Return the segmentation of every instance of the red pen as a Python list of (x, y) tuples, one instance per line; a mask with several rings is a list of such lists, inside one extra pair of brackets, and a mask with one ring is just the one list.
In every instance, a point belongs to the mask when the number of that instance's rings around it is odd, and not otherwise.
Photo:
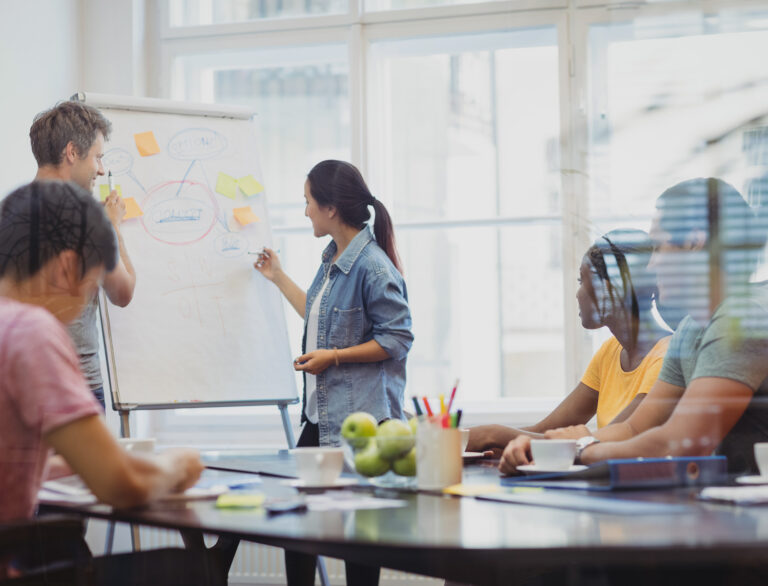
[(457, 378), (453, 387), (449, 400), (447, 411), (450, 412), (452, 404), (454, 400), (459, 382), (459, 379)]

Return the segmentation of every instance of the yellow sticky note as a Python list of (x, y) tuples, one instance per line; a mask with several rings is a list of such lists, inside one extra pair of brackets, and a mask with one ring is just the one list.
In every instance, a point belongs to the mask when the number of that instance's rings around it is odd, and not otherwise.
[[(108, 184), (99, 184), (100, 197), (101, 201), (105, 201), (108, 196), (110, 192)], [(115, 185), (115, 189), (120, 197), (123, 196), (122, 192), (121, 185), (117, 184), (119, 185)]]
[(248, 206), (245, 207), (235, 208), (233, 210), (235, 218), (240, 224), (244, 226), (259, 221), (259, 217), (255, 215), (251, 208)]
[(217, 192), (231, 199), (235, 199), (237, 192), (237, 183), (236, 179), (222, 172), (219, 172), (216, 185), (216, 192)]
[(132, 196), (127, 198), (123, 198), (126, 206), (126, 213), (123, 219), (126, 220), (143, 216), (143, 212), (136, 201)]
[(244, 493), (226, 493), (221, 495), (217, 498), (216, 505), (217, 508), (253, 508), (260, 507), (263, 503), (265, 499), (264, 494)]
[(134, 139), (138, 150), (141, 156), (148, 156), (156, 154), (160, 152), (159, 146), (152, 131), (146, 131), (148, 132), (139, 133), (134, 135)]
[(461, 483), (446, 487), (442, 493), (460, 496), (475, 496), (499, 492), (501, 489), (500, 485), (496, 484), (461, 484)]
[(237, 180), (238, 185), (241, 191), (247, 196), (252, 196), (265, 190), (264, 188), (252, 175), (248, 175)]

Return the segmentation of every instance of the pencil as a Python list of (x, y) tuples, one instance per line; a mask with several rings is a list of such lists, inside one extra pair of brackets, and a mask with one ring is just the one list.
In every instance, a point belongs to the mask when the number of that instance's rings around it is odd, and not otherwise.
[(425, 395), (422, 399), (425, 406), (426, 411), (429, 417), (432, 417), (433, 415), (431, 408), (426, 396)]

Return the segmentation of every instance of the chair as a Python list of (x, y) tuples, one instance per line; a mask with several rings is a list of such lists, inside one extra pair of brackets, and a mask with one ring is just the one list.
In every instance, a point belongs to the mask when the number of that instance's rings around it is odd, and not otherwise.
[[(33, 585), (59, 585), (87, 586), (93, 585), (92, 556), (83, 538), (84, 530), (83, 522), (78, 518), (56, 515), (51, 515), (32, 519), (10, 522), (0, 525), (0, 583), (16, 586)], [(19, 577), (2, 579), (7, 574), (6, 568), (18, 569)]]

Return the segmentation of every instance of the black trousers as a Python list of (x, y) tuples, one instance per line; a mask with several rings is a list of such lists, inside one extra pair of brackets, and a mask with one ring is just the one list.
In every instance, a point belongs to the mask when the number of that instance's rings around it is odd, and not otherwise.
[[(317, 556), (297, 552), (285, 549), (284, 555), (287, 581), (287, 586), (309, 586), (315, 584), (315, 579)], [(348, 586), (377, 586), (379, 582), (380, 568), (362, 565), (345, 560), (346, 581)], [(297, 443), (297, 447), (308, 447), (319, 446), (319, 429), (317, 425), (307, 421)]]

